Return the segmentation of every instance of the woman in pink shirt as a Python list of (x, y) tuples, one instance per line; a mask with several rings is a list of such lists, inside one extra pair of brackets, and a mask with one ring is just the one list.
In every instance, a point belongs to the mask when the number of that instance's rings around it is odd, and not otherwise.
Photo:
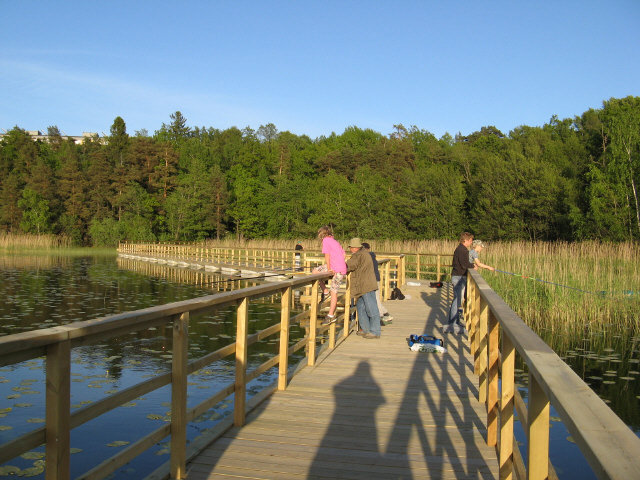
[(318, 266), (311, 273), (331, 272), (334, 274), (329, 289), (325, 291), (325, 283), (320, 281), (320, 286), (325, 296), (331, 295), (330, 306), (328, 314), (324, 323), (330, 323), (335, 321), (335, 312), (337, 305), (337, 295), (343, 279), (347, 272), (347, 268), (345, 260), (346, 255), (344, 250), (339, 243), (334, 238), (330, 226), (323, 226), (318, 231), (318, 238), (322, 240), (322, 252), (325, 256), (325, 264)]

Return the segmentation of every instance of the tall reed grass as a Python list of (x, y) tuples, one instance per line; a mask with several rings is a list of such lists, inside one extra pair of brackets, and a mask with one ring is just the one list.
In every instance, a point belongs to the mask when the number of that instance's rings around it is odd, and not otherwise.
[(570, 243), (517, 242), (510, 243), (497, 242), (489, 245), (480, 255), (481, 261), (500, 270), (524, 276), (528, 278), (483, 270), (483, 276), (494, 290), (540, 335), (550, 339), (560, 336), (574, 337), (582, 335), (586, 337), (594, 332), (605, 330), (627, 335), (636, 335), (640, 330), (640, 269), (638, 263), (640, 259), (640, 246), (631, 243), (611, 244), (592, 242)]
[(64, 236), (27, 234), (0, 233), (0, 248), (9, 250), (14, 249), (49, 249), (70, 247), (72, 243), (70, 238)]
[[(376, 240), (372, 239), (362, 238), (361, 240), (365, 242), (369, 242), (373, 251), (389, 253), (429, 253), (452, 254), (457, 242), (443, 240), (407, 241)], [(232, 239), (208, 240), (204, 244), (209, 247), (244, 248), (287, 249), (293, 249), (299, 240), (304, 250), (310, 250), (312, 251), (321, 249), (321, 240), (309, 238), (296, 240), (260, 239), (240, 241)], [(349, 238), (336, 238), (346, 249)]]

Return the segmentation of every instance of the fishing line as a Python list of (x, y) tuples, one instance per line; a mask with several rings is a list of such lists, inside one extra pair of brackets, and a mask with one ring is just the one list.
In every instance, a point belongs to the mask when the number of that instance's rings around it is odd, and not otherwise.
[(268, 271), (271, 274), (265, 274), (257, 276), (249, 277), (245, 277), (239, 276), (222, 280), (211, 281), (207, 282), (190, 284), (189, 285), (195, 286), (214, 285), (222, 283), (227, 283), (239, 281), (244, 280), (251, 280), (279, 276), (284, 272), (289, 271), (302, 271), (306, 268), (316, 268), (314, 267), (304, 267), (289, 267), (277, 270)]
[(539, 282), (557, 286), (578, 291), (599, 296), (605, 296), (607, 292), (603, 291), (597, 292), (589, 291), (581, 289), (574, 287), (564, 285), (557, 283), (535, 278), (526, 276), (524, 275), (495, 269), (496, 272), (498, 272), (527, 279), (534, 280)]

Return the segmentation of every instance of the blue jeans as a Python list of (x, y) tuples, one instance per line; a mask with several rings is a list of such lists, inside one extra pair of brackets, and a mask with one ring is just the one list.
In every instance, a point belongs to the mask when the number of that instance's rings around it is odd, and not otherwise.
[(376, 299), (375, 290), (364, 294), (358, 298), (356, 306), (360, 328), (366, 333), (371, 333), (375, 335), (381, 335), (380, 315)]
[(453, 299), (450, 310), (448, 323), (451, 325), (456, 324), (461, 325), (459, 311), (462, 307), (462, 303), (466, 286), (466, 276), (452, 276), (451, 282), (453, 286)]

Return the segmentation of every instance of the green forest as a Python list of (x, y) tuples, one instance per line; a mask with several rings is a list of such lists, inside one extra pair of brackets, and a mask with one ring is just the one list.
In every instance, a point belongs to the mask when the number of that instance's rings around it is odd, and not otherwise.
[(279, 130), (271, 123), (255, 129), (191, 127), (180, 111), (170, 114), (170, 121), (151, 135), (145, 130), (128, 134), (124, 118), (115, 117), (108, 136), (88, 138), (80, 145), (62, 135), (57, 126), (48, 127), (48, 141), (35, 141), (17, 125), (0, 142), (0, 232), (52, 234), (67, 236), (74, 244), (112, 246), (119, 241), (196, 241), (205, 239), (312, 238), (320, 225), (332, 224), (338, 237), (358, 236), (369, 239), (455, 239), (466, 229), (485, 240), (600, 241), (636, 241), (640, 234), (639, 184), (640, 180), (640, 96), (606, 100), (600, 109), (591, 109), (569, 120), (554, 116), (542, 127), (518, 126), (506, 134), (489, 125), (467, 136), (446, 134), (439, 138), (416, 126), (395, 125), (388, 135), (353, 126), (340, 133), (314, 139)]

